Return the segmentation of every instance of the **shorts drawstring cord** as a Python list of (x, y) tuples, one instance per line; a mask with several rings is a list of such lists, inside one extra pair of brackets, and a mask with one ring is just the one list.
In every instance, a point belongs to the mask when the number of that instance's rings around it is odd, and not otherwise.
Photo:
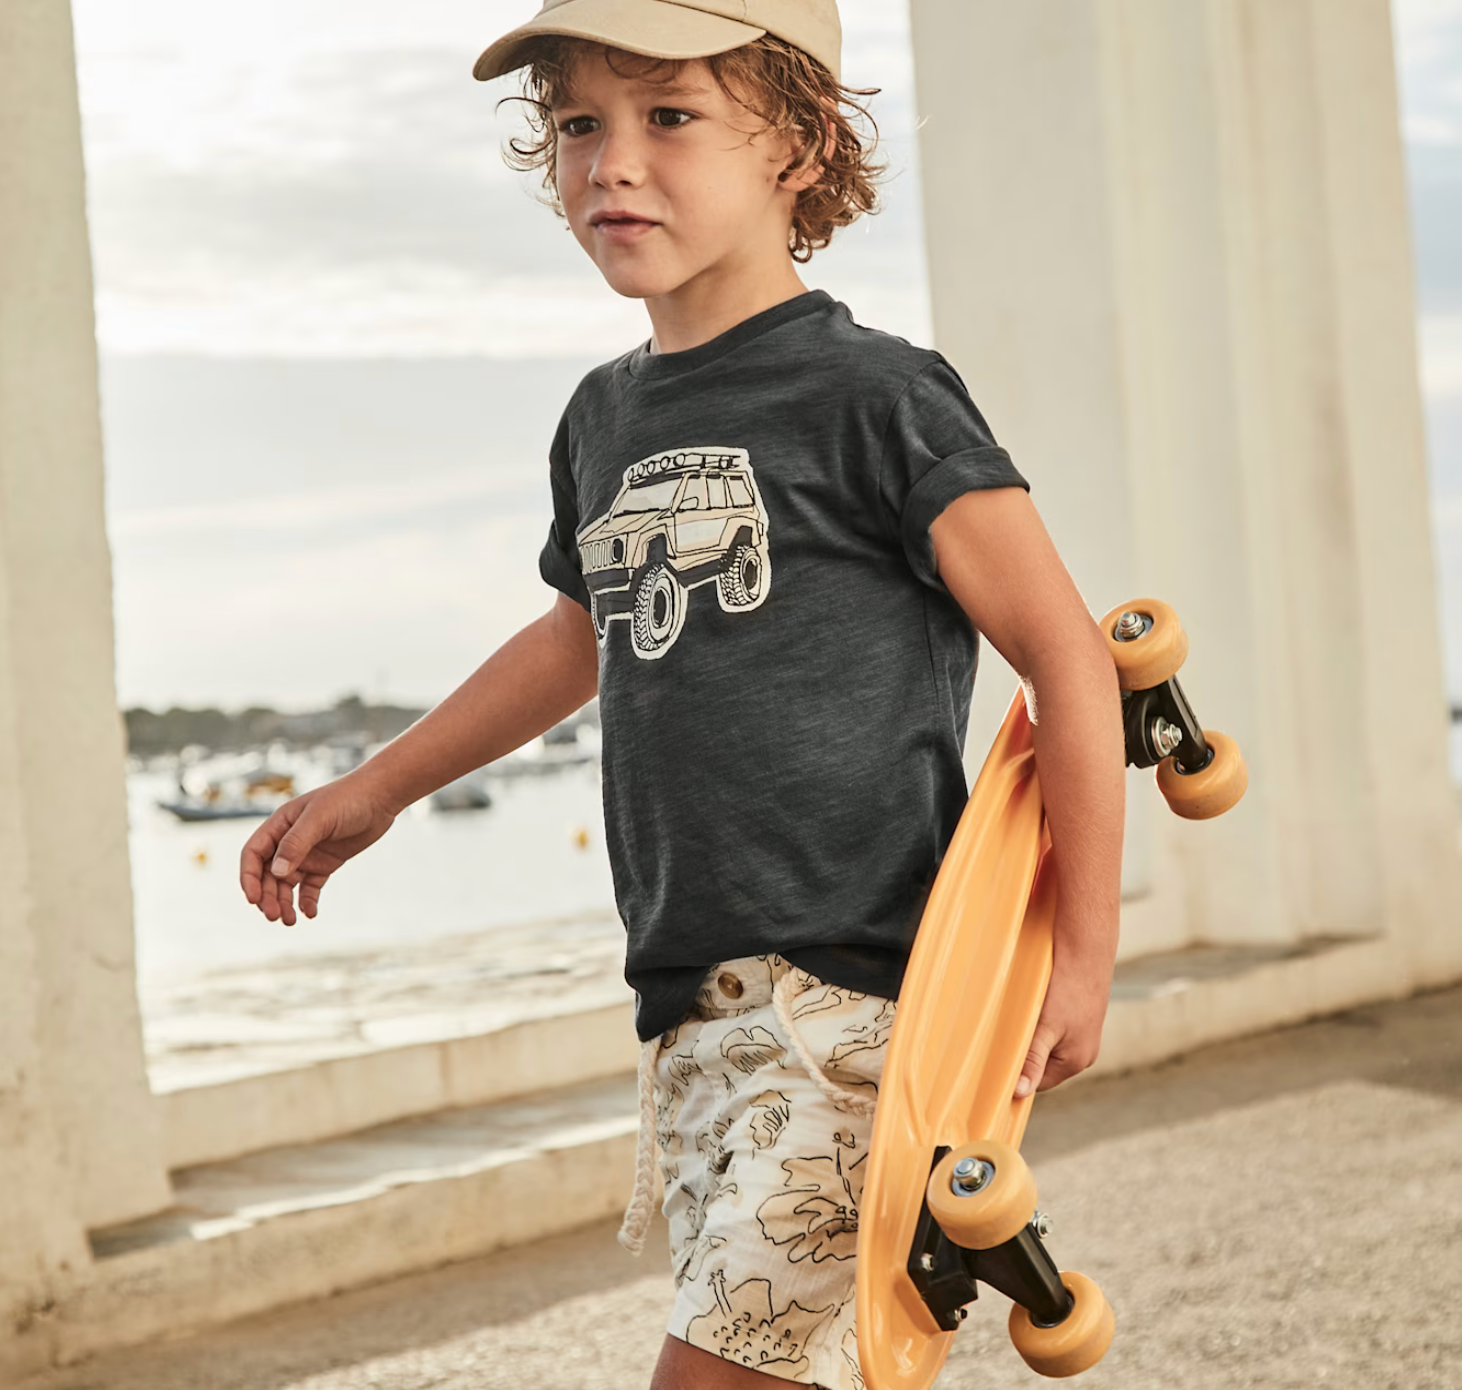
[(791, 1016), (790, 997), (794, 976), (804, 972), (789, 970), (775, 985), (773, 995), (775, 1016), (791, 1044), (795, 1055), (817, 1087), (831, 1103), (840, 1108), (863, 1117), (872, 1116), (876, 1102), (874, 1098), (847, 1090), (834, 1083), (814, 1062)]
[[(656, 1114), (654, 1096), (654, 1069), (662, 1039), (658, 1035), (642, 1044), (638, 1070), (639, 1126), (637, 1142), (635, 1184), (617, 1238), (620, 1244), (636, 1256), (642, 1253), (651, 1216), (654, 1165), (657, 1153)], [(824, 1096), (838, 1108), (866, 1118), (874, 1113), (876, 1099), (842, 1088), (832, 1081), (813, 1060), (791, 1014), (791, 997), (795, 976), (806, 973), (790, 968), (775, 983), (772, 1000), (775, 1016), (802, 1067)]]
[(661, 1041), (658, 1035), (642, 1044), (638, 1070), (639, 1126), (637, 1142), (635, 1184), (617, 1239), (622, 1246), (636, 1256), (642, 1253), (650, 1220), (653, 1195), (653, 1174), (657, 1144), (654, 1092), (654, 1067)]

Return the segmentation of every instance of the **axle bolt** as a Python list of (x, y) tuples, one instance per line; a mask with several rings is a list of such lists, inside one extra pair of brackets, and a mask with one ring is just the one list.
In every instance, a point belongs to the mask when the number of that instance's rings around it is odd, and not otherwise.
[(1053, 1224), (1049, 1215), (1038, 1210), (1033, 1215), (1030, 1225), (1038, 1236), (1044, 1238), (1048, 1236), (1053, 1228)]
[(1155, 749), (1161, 757), (1165, 758), (1174, 752), (1182, 741), (1184, 730), (1159, 715), (1152, 723), (1152, 739)]
[(1133, 611), (1124, 611), (1120, 617), (1114, 630), (1114, 635), (1118, 641), (1131, 641), (1140, 638), (1148, 629), (1148, 624), (1141, 615)]
[(918, 1263), (920, 1269), (924, 1272), (928, 1273), (933, 1271), (935, 1262), (932, 1254), (925, 1253), (920, 1256)]
[(986, 1160), (972, 1157), (965, 1157), (958, 1161), (953, 1169), (954, 1179), (951, 1184), (951, 1189), (957, 1196), (968, 1196), (976, 1194), (989, 1184), (995, 1175), (995, 1166)]

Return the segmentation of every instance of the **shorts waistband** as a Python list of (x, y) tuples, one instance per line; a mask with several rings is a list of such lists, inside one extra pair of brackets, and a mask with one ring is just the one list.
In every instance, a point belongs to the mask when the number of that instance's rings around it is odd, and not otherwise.
[(718, 963), (708, 971), (697, 993), (694, 1008), (696, 1013), (703, 1018), (724, 1016), (770, 1005), (776, 983), (794, 967), (779, 954), (736, 958)]

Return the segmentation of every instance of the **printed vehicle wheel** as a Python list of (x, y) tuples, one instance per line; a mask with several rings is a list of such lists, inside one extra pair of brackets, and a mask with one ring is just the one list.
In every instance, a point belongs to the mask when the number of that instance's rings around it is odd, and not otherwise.
[(1011, 1341), (1028, 1366), (1038, 1374), (1050, 1378), (1062, 1378), (1080, 1374), (1095, 1365), (1107, 1351), (1113, 1338), (1115, 1328), (1113, 1311), (1098, 1286), (1088, 1277), (1076, 1272), (1062, 1271), (1059, 1278), (1075, 1300), (1071, 1311), (1061, 1323), (1049, 1328), (1036, 1325), (1025, 1308), (1018, 1303), (1013, 1306), (1009, 1317), (1008, 1328)]
[(599, 601), (597, 596), (591, 594), (590, 612), (593, 625), (597, 637), (601, 642), (605, 638), (608, 627), (608, 619), (601, 611)]
[[(1014, 1237), (1029, 1223), (1037, 1205), (1037, 1186), (1033, 1175), (1017, 1149), (999, 1141), (988, 1138), (951, 1151), (936, 1165), (926, 1189), (929, 1211), (948, 1238), (960, 1246), (974, 1250), (991, 1249)], [(967, 1158), (982, 1166), (983, 1186), (967, 1194), (957, 1193), (955, 1167)]]
[(766, 567), (765, 556), (758, 548), (744, 543), (738, 543), (729, 553), (717, 578), (718, 594), (722, 608), (729, 611), (751, 607), (760, 602), (765, 588)]
[(631, 621), (633, 644), (638, 655), (648, 659), (657, 659), (674, 644), (684, 622), (687, 605), (687, 591), (666, 563), (657, 562), (650, 565), (642, 577), (636, 590)]
[[(1100, 625), (1117, 668), (1120, 688), (1127, 691), (1147, 690), (1161, 685), (1175, 675), (1182, 666), (1188, 653), (1188, 638), (1175, 612), (1169, 605), (1154, 599), (1138, 599), (1116, 607), (1104, 617)], [(1131, 611), (1149, 620), (1150, 625), (1141, 636), (1123, 641), (1114, 634), (1122, 614)]]
[(1240, 800), (1247, 788), (1248, 776), (1245, 762), (1235, 741), (1224, 733), (1204, 729), (1203, 734), (1212, 751), (1212, 757), (1207, 766), (1194, 773), (1178, 771), (1175, 757), (1171, 756), (1159, 764), (1157, 772), (1158, 785), (1172, 812), (1185, 819), (1198, 820), (1213, 818), (1229, 810)]

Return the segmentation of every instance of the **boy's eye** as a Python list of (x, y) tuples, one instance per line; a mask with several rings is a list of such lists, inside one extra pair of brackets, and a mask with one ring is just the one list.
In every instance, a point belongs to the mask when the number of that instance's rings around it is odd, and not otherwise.
[[(673, 108), (654, 108), (650, 115), (651, 123), (662, 129), (675, 129), (694, 120), (695, 116), (691, 113)], [(577, 116), (560, 121), (556, 127), (558, 132), (571, 138), (589, 134), (595, 124), (595, 118), (584, 116)]]

